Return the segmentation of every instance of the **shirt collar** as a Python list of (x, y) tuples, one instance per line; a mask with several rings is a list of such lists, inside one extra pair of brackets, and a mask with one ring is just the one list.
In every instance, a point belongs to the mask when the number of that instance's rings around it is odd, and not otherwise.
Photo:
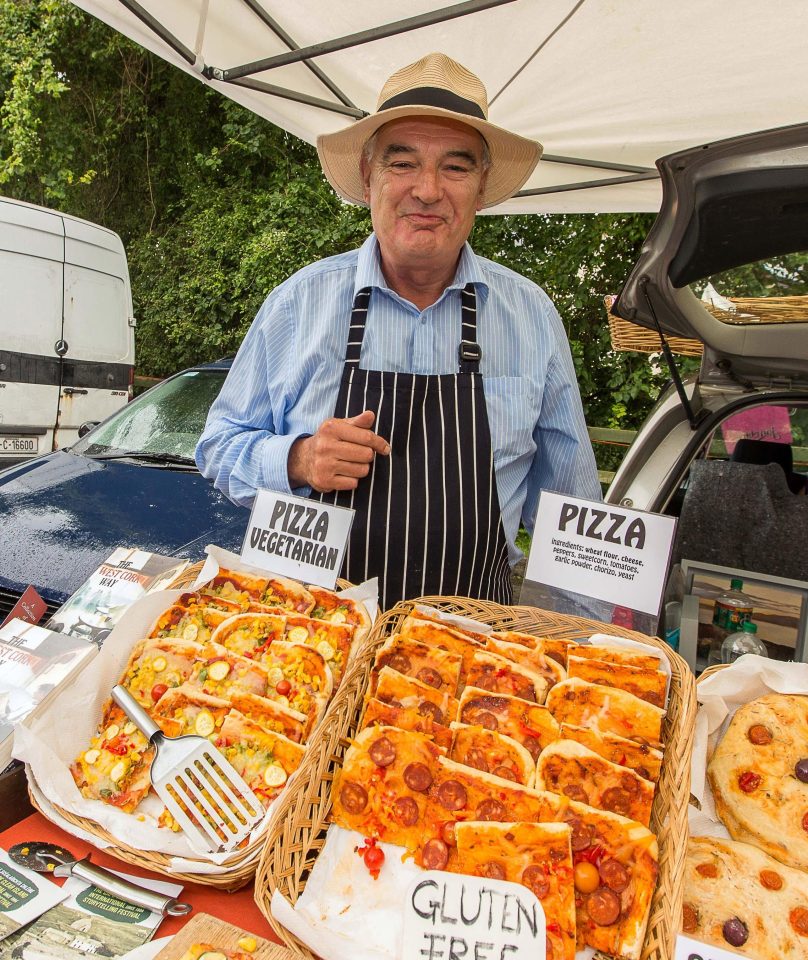
[[(359, 290), (370, 287), (395, 295), (388, 285), (381, 270), (378, 240), (373, 232), (359, 250), (354, 290), (354, 296)], [(452, 290), (460, 290), (469, 283), (474, 283), (478, 295), (483, 301), (487, 298), (489, 286), (481, 259), (476, 256), (467, 241), (462, 248), (458, 267), (453, 281), (447, 289)]]

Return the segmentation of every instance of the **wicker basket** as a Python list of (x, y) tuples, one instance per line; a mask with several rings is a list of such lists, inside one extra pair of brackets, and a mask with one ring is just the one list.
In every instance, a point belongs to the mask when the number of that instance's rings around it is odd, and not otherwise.
[[(808, 322), (808, 296), (792, 296), (791, 297), (729, 298), (736, 307), (736, 312), (726, 311), (705, 302), (705, 307), (713, 316), (727, 324)], [(612, 346), (616, 350), (649, 353), (661, 353), (660, 337), (657, 332), (621, 318), (612, 313), (611, 308), (616, 298), (608, 295), (604, 300), (606, 308)], [(695, 339), (672, 337), (665, 337), (672, 352), (684, 356), (702, 356), (704, 343)]]
[[(331, 783), (359, 723), (370, 668), (377, 649), (419, 602), (490, 624), (496, 629), (511, 629), (543, 636), (575, 639), (603, 631), (603, 623), (556, 614), (530, 607), (509, 607), (463, 598), (429, 597), (400, 604), (381, 617), (352, 665), (350, 677), (333, 701), (330, 716), (320, 729), (319, 736), (301, 765), (300, 775), (278, 803), (269, 825), (267, 843), (256, 877), (256, 902), (282, 941), (311, 959), (311, 952), (272, 917), (270, 903), (276, 889), (293, 905), (297, 902), (313, 864), (324, 843), (331, 812)], [(652, 901), (642, 960), (671, 960), (680, 923), (684, 859), (686, 850), (691, 751), (696, 709), (695, 686), (689, 666), (662, 641), (632, 631), (610, 628), (617, 634), (657, 646), (664, 652), (671, 666), (670, 698), (663, 730), (665, 758), (652, 813), (651, 827), (659, 839), (659, 881)]]
[[(105, 852), (124, 862), (164, 875), (168, 878), (186, 882), (192, 882), (226, 891), (234, 891), (249, 883), (255, 874), (259, 860), (259, 854), (264, 844), (264, 837), (260, 836), (234, 854), (226, 873), (216, 874), (189, 872), (179, 872), (171, 869), (171, 856), (152, 851), (146, 851), (129, 846), (99, 826), (95, 821), (78, 816), (54, 804), (52, 808), (64, 820), (100, 841)], [(203, 566), (203, 561), (188, 566), (172, 583), (170, 589), (187, 589), (192, 586)], [(38, 798), (29, 788), (29, 795), (32, 805), (48, 819), (51, 812), (48, 807), (40, 803)], [(323, 719), (323, 725), (331, 724), (329, 717), (334, 705), (333, 700)], [(340, 687), (340, 693), (344, 692), (349, 680), (347, 673)], [(338, 580), (338, 588), (343, 589), (351, 585), (348, 581)], [(200, 866), (208, 864), (209, 860), (199, 859)]]

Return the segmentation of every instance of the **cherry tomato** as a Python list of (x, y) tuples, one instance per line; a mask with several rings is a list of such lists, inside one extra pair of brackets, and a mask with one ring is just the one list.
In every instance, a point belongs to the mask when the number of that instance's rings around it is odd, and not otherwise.
[(750, 793), (757, 789), (761, 781), (761, 777), (753, 772), (747, 771), (740, 775), (738, 783), (741, 790), (746, 793)]
[(151, 691), (151, 697), (154, 702), (160, 701), (159, 700), (168, 689), (167, 684), (159, 683), (154, 685)]
[(276, 688), (276, 692), (281, 696), (288, 696), (291, 690), (291, 684), (288, 680), (284, 679), (277, 683)]
[(593, 864), (586, 861), (581, 861), (575, 865), (574, 872), (574, 883), (575, 889), (582, 893), (591, 893), (595, 891), (600, 884), (600, 878), (597, 868)]
[(381, 848), (374, 846), (370, 846), (365, 850), (364, 857), (364, 862), (371, 874), (378, 873), (385, 859), (385, 854)]
[(108, 752), (118, 756), (123, 756), (127, 753), (128, 745), (126, 741), (119, 735), (112, 740), (105, 743), (104, 747)]

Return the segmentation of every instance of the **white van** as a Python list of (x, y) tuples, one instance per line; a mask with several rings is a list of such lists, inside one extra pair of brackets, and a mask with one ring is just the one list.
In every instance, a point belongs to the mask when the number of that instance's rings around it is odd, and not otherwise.
[(0, 198), (0, 468), (75, 443), (81, 423), (103, 420), (131, 398), (134, 368), (134, 319), (126, 255), (119, 235), (98, 225), (20, 201)]

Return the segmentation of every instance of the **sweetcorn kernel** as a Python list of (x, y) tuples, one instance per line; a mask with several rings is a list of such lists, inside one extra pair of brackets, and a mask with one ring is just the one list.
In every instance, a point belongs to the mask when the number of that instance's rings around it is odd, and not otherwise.
[(254, 952), (257, 946), (257, 941), (255, 937), (251, 936), (242, 936), (237, 942), (237, 946), (242, 950), (248, 953)]

